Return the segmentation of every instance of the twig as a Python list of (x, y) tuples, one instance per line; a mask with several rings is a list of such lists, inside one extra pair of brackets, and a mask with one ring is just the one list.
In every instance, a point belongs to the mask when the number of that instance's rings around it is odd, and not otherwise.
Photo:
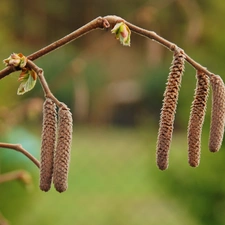
[[(80, 37), (88, 33), (93, 30), (98, 29), (106, 29), (110, 27), (110, 25), (107, 20), (101, 17), (98, 17), (96, 18), (80, 28), (62, 38), (43, 48), (34, 53), (33, 53), (27, 57), (28, 59), (33, 61), (34, 60), (40, 58), (40, 57), (49, 53), (56, 49), (57, 49), (63, 46)], [(4, 69), (0, 71), (0, 79), (1, 79), (13, 72), (14, 72), (20, 69), (12, 66), (9, 66)]]
[[(3, 183), (8, 182), (10, 181), (19, 179), (20, 180), (26, 184), (30, 182), (30, 176), (28, 176), (28, 173), (26, 171), (22, 170), (15, 170), (17, 171), (8, 172), (10, 173), (5, 173), (1, 175), (0, 176), (0, 184)], [(23, 179), (25, 178), (29, 178), (29, 182), (28, 179)]]
[[(109, 23), (111, 26), (116, 24), (117, 22), (121, 22), (121, 21), (125, 22), (130, 29), (132, 31), (137, 34), (148, 38), (155, 41), (165, 47), (171, 51), (174, 51), (178, 49), (179, 47), (175, 44), (165, 39), (154, 32), (139, 27), (121, 18), (116, 16), (105, 16), (104, 19), (106, 19)], [(183, 51), (185, 56), (186, 61), (193, 67), (197, 70), (203, 72), (210, 77), (212, 73), (211, 72), (207, 70), (207, 68), (198, 63), (194, 60), (188, 55)]]
[(37, 73), (39, 80), (42, 86), (42, 88), (45, 94), (45, 97), (51, 98), (55, 104), (59, 107), (61, 107), (65, 104), (61, 102), (53, 95), (53, 94), (50, 89), (46, 80), (44, 76), (44, 71), (34, 63), (30, 60), (28, 58), (27, 66), (32, 69)]
[[(165, 39), (158, 35), (154, 32), (153, 31), (149, 31), (134, 25), (126, 21), (123, 21), (127, 24), (131, 31), (132, 31), (138, 34), (139, 35), (149, 38), (155, 41), (165, 47), (172, 51), (174, 51), (179, 47), (173, 43)], [(211, 72), (207, 70), (207, 68), (198, 63), (194, 60), (188, 55), (184, 52), (185, 58), (185, 59), (190, 65), (196, 69), (196, 70), (201, 71), (208, 75), (210, 77), (212, 73)]]
[(32, 61), (42, 56), (47, 54), (52, 51), (61, 47), (82, 36), (88, 33), (93, 30), (97, 29), (109, 28), (110, 26), (110, 25), (107, 20), (101, 17), (98, 17), (96, 18), (80, 28), (66, 36), (47, 46), (28, 56), (28, 59), (32, 60)]
[[(122, 22), (121, 21), (125, 22), (130, 29), (132, 31), (139, 35), (143, 36), (155, 41), (165, 47), (172, 51), (175, 51), (178, 47), (173, 43), (163, 38), (157, 34), (155, 32), (144, 29), (134, 25), (131, 23), (126, 21), (120, 17), (116, 16), (106, 16), (104, 17), (98, 17), (80, 28), (75, 31), (45, 47), (30, 55), (27, 58), (32, 61), (41, 57), (53, 51), (54, 50), (59, 48), (84, 35), (95, 29), (106, 29), (113, 26), (118, 22)], [(184, 53), (186, 57), (185, 57), (187, 62), (197, 70), (203, 72), (210, 77), (212, 73), (205, 68), (207, 67), (204, 67), (198, 63), (185, 53)], [(19, 68), (16, 68), (12, 66), (9, 66), (4, 69), (0, 71), (0, 79), (1, 79), (13, 72), (19, 70)]]
[(9, 225), (8, 219), (7, 221), (6, 219), (1, 213), (0, 211), (0, 225)]
[(40, 168), (40, 164), (38, 160), (27, 151), (21, 146), (23, 145), (17, 144), (4, 143), (0, 142), (0, 148), (5, 148), (15, 150), (22, 153), (23, 154), (28, 158), (39, 168)]

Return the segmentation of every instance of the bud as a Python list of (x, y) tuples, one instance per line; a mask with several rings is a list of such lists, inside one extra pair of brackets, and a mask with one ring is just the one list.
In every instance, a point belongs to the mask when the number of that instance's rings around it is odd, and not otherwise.
[(125, 46), (130, 46), (130, 40), (131, 32), (129, 28), (124, 22), (119, 22), (121, 23), (117, 23), (111, 31), (111, 33), (115, 33), (116, 35), (116, 39), (120, 40), (120, 43)]
[(43, 120), (41, 149), (40, 166), (40, 189), (44, 191), (48, 191), (50, 189), (51, 185), (53, 170), (54, 153), (56, 144), (57, 121), (57, 119), (56, 106), (51, 99), (47, 98), (44, 103), (43, 108)]
[(211, 120), (210, 131), (209, 144), (209, 148), (211, 152), (215, 152), (219, 151), (220, 148), (223, 140), (224, 131), (225, 119), (225, 88), (224, 83), (220, 76), (212, 74), (211, 73), (210, 81), (212, 89), (212, 101)]
[(6, 66), (16, 66), (14, 67), (20, 66), (18, 67), (23, 68), (25, 67), (27, 62), (27, 58), (21, 53), (17, 54), (18, 53), (12, 53), (8, 58), (3, 60), (3, 62), (5, 65)]
[(201, 145), (201, 139), (202, 129), (204, 121), (206, 110), (208, 96), (209, 90), (209, 79), (207, 75), (203, 72), (199, 71), (197, 71), (196, 78), (197, 78), (197, 82), (194, 97), (191, 108), (191, 112), (189, 120), (188, 129), (188, 157), (190, 166), (194, 167), (198, 166), (200, 161)]
[(168, 168), (169, 156), (169, 150), (172, 138), (173, 129), (176, 109), (178, 100), (178, 96), (181, 83), (182, 77), (184, 70), (185, 56), (181, 50), (174, 51), (174, 54), (172, 64), (168, 78), (168, 81), (166, 85), (166, 89), (164, 95), (163, 105), (161, 110), (161, 114), (158, 134), (157, 143), (157, 152), (156, 150), (157, 164), (160, 170), (164, 170)]
[(72, 132), (73, 130), (72, 125), (73, 127), (72, 115), (69, 109), (64, 106), (59, 108), (58, 115), (59, 120), (58, 125), (58, 133), (56, 150), (55, 155), (54, 164), (53, 181), (55, 188), (58, 192), (62, 192), (66, 191), (68, 184), (68, 177), (69, 167), (70, 157), (72, 138)]

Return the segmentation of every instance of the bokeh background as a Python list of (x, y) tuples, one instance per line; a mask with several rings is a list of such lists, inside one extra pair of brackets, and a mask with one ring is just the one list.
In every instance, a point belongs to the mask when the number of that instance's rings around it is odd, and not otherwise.
[[(53, 93), (70, 107), (74, 117), (74, 134), (69, 179), (69, 188), (65, 193), (59, 194), (53, 188), (47, 193), (41, 192), (38, 187), (39, 183), (39, 171), (29, 160), (19, 153), (10, 150), (0, 149), (0, 174), (17, 170), (27, 170), (33, 179), (29, 186), (18, 180), (0, 184), (0, 213), (13, 225), (47, 225), (51, 224), (102, 225), (153, 225), (166, 224), (198, 225), (209, 224), (220, 225), (225, 224), (225, 181), (224, 177), (225, 165), (225, 146), (223, 145), (219, 153), (209, 153), (208, 142), (210, 119), (211, 95), (209, 98), (206, 118), (203, 130), (201, 163), (197, 169), (189, 167), (187, 159), (187, 127), (192, 99), (195, 87), (195, 70), (187, 64), (180, 92), (170, 156), (170, 165), (167, 171), (159, 171), (155, 163), (155, 152), (158, 124), (164, 89), (172, 59), (172, 53), (155, 43), (135, 34), (131, 35), (131, 47), (123, 47), (110, 32), (97, 30), (35, 61), (45, 72), (46, 78)], [(83, 0), (38, 0), (30, 1), (0, 0), (0, 60), (6, 58), (13, 52), (20, 52), (27, 55), (68, 34), (98, 16), (117, 15), (141, 27), (154, 31), (183, 48), (190, 56), (213, 72), (225, 79), (225, 34), (224, 23), (225, 5), (223, 0), (125, 0), (121, 1)], [(0, 142), (20, 143), (39, 160), (42, 117), (43, 92), (39, 84), (30, 92), (22, 96), (17, 96), (18, 80), (18, 73), (14, 73), (0, 81)], [(5, 68), (2, 63), (0, 69)]]

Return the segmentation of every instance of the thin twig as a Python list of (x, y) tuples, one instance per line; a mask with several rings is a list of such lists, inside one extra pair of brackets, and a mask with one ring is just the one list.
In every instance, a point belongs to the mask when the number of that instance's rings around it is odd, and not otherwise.
[(1, 213), (0, 211), (0, 225), (9, 225), (8, 219), (7, 221), (6, 219)]
[(80, 28), (71, 33), (64, 37), (47, 46), (28, 56), (28, 59), (32, 60), (32, 61), (36, 59), (53, 51), (54, 50), (59, 48), (82, 36), (88, 33), (93, 30), (97, 29), (102, 29), (110, 27), (110, 25), (108, 22), (108, 21), (101, 17), (98, 17), (96, 18)]
[(29, 179), (29, 183), (30, 181), (30, 176), (28, 176), (28, 174), (29, 173), (24, 170), (17, 170), (15, 171), (14, 171), (6, 173), (0, 175), (0, 184), (3, 183), (15, 180), (18, 180), (16, 179), (20, 180), (26, 184), (27, 184), (27, 179), (24, 179), (24, 177), (26, 178), (28, 177)]
[[(148, 38), (155, 41), (165, 47), (171, 51), (174, 51), (179, 48), (177, 45), (165, 39), (154, 32), (139, 27), (119, 17), (115, 16), (105, 16), (104, 18), (109, 22), (111, 26), (113, 26), (118, 22), (124, 21), (130, 30), (137, 34)], [(198, 63), (194, 60), (188, 55), (183, 51), (185, 56), (186, 61), (193, 67), (197, 70), (200, 71), (204, 72), (206, 74), (210, 77), (212, 73), (211, 72), (207, 70), (207, 68)]]
[[(134, 25), (126, 21), (123, 21), (127, 24), (131, 31), (135, 32), (137, 34), (151, 39), (155, 41), (168, 49), (172, 51), (174, 51), (179, 47), (177, 46), (173, 43), (163, 38), (154, 32), (153, 31), (149, 31), (147, 30)], [(210, 77), (212, 73), (211, 72), (207, 70), (207, 68), (198, 63), (194, 60), (188, 55), (184, 52), (185, 58), (188, 63), (197, 70), (203, 72)]]
[(23, 145), (17, 144), (4, 143), (0, 142), (0, 148), (5, 148), (15, 150), (23, 154), (28, 158), (39, 168), (40, 168), (40, 164), (38, 160), (27, 151), (21, 146)]
[[(33, 53), (27, 57), (28, 59), (33, 61), (34, 60), (39, 58), (63, 46), (80, 37), (88, 33), (93, 30), (98, 29), (106, 29), (110, 27), (110, 25), (107, 20), (101, 17), (98, 17), (96, 18), (80, 28), (62, 38), (39, 50)], [(20, 68), (16, 68), (12, 66), (9, 66), (4, 69), (0, 71), (0, 79), (1, 79), (13, 72), (14, 72), (21, 69)]]
[(40, 82), (42, 86), (43, 90), (45, 94), (45, 97), (47, 97), (53, 100), (54, 103), (59, 107), (63, 106), (65, 104), (61, 102), (53, 95), (53, 94), (50, 89), (46, 80), (44, 76), (44, 71), (34, 63), (30, 60), (28, 60), (27, 65), (30, 68), (34, 70), (37, 74)]
[[(143, 36), (155, 41), (165, 47), (172, 51), (175, 51), (178, 47), (173, 43), (163, 38), (157, 34), (155, 32), (144, 29), (134, 25), (131, 23), (126, 21), (122, 18), (117, 16), (107, 16), (103, 17), (98, 17), (75, 31), (58, 40), (47, 46), (28, 56), (28, 59), (33, 61), (34, 60), (39, 58), (53, 51), (54, 50), (59, 48), (84, 35), (95, 29), (106, 29), (113, 26), (118, 22), (124, 21), (130, 29), (132, 31), (139, 35)], [(187, 62), (193, 67), (197, 70), (203, 72), (210, 77), (212, 73), (208, 71), (206, 67), (204, 67), (198, 63), (185, 53), (184, 53), (186, 57), (185, 57)], [(0, 79), (1, 79), (13, 72), (18, 70), (21, 68), (16, 68), (12, 66), (9, 66), (4, 69), (0, 71)]]

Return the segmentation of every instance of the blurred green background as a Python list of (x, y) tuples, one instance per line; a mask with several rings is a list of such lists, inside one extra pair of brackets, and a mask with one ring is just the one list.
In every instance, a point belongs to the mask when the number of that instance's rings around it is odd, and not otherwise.
[[(0, 148), (0, 174), (20, 169), (26, 170), (31, 173), (33, 181), (28, 187), (18, 181), (14, 181), (0, 184), (0, 212), (13, 225), (46, 225), (50, 224), (103, 225), (153, 225), (166, 224), (200, 225), (207, 224), (221, 225), (225, 223), (224, 213), (225, 207), (225, 182), (224, 178), (225, 164), (225, 146), (223, 145), (219, 153), (213, 154), (208, 151), (208, 139), (210, 119), (211, 97), (209, 98), (206, 118), (203, 130), (201, 163), (198, 168), (190, 168), (187, 161), (187, 142), (186, 133), (190, 109), (196, 82), (194, 69), (187, 64), (180, 92), (170, 156), (170, 165), (167, 171), (159, 171), (155, 163), (155, 150), (159, 117), (163, 94), (172, 58), (172, 53), (152, 41), (132, 34), (130, 48), (124, 47), (108, 32), (97, 30), (36, 61), (39, 67), (44, 69), (46, 78), (53, 93), (70, 107), (74, 117), (74, 134), (69, 179), (69, 188), (65, 193), (59, 194), (53, 188), (47, 193), (41, 192), (38, 187), (39, 183), (39, 171), (29, 160), (19, 153)], [(190, 56), (213, 72), (224, 78), (225, 38), (224, 20), (225, 6), (223, 0), (153, 0), (149, 1), (139, 0), (108, 1), (96, 0), (67, 0), (63, 1), (49, 0), (30, 1), (0, 0), (0, 41), (1, 45), (0, 59), (5, 59), (13, 52), (21, 52), (25, 55), (32, 53), (78, 28), (98, 16), (117, 15), (141, 27), (154, 31), (183, 48)], [(1, 142), (20, 143), (39, 160), (42, 113), (43, 93), (39, 84), (30, 92), (22, 96), (17, 96), (18, 80), (18, 73), (14, 73), (0, 81), (0, 124)], [(3, 63), (0, 68), (4, 68)]]

